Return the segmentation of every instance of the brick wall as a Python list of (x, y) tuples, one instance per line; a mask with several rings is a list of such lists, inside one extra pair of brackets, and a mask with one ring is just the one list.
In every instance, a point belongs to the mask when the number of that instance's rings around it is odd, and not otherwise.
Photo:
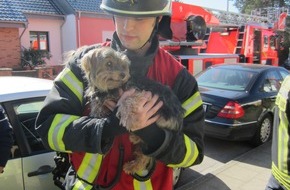
[(0, 68), (17, 68), (20, 66), (21, 52), (19, 36), (18, 28), (0, 28)]

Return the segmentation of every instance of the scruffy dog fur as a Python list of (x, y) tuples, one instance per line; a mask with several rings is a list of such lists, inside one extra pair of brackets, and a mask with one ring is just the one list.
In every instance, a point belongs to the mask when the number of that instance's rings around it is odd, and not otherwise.
[[(129, 68), (130, 62), (127, 57), (127, 56), (108, 47), (102, 47), (89, 51), (81, 60), (81, 67), (83, 70), (88, 81), (88, 88), (86, 92), (86, 95), (91, 98), (91, 115), (97, 117), (102, 117), (108, 114), (108, 110), (103, 109), (102, 104), (106, 98), (118, 100), (119, 96), (118, 92), (120, 88), (126, 89), (135, 88), (136, 90), (133, 96), (126, 99), (123, 103), (119, 105), (117, 112), (117, 116), (120, 120), (120, 124), (126, 127), (128, 131), (131, 131), (138, 126), (134, 118), (134, 112), (136, 103), (142, 98), (144, 98), (144, 91), (150, 91), (153, 93), (158, 95), (163, 104), (158, 113), (161, 116), (156, 123), (158, 127), (165, 128), (172, 130), (180, 130), (185, 112), (178, 99), (171, 90), (170, 88), (147, 78), (143, 77), (136, 79), (130, 78)], [(149, 166), (152, 166), (154, 162), (153, 158), (147, 156), (142, 153), (141, 147), (143, 143), (141, 139), (132, 133), (130, 133), (129, 138), (133, 145), (134, 150), (133, 154), (135, 159), (124, 164), (123, 169), (127, 174), (132, 174), (145, 169)]]
[(119, 98), (119, 89), (130, 79), (129, 68), (130, 62), (126, 56), (108, 47), (101, 47), (92, 50), (85, 54), (81, 61), (81, 67), (85, 74), (85, 76), (88, 82), (88, 89), (86, 90), (86, 94), (91, 100), (91, 115), (95, 117), (100, 118), (107, 116), (109, 111), (102, 106), (104, 101), (107, 99), (111, 99), (117, 101)]

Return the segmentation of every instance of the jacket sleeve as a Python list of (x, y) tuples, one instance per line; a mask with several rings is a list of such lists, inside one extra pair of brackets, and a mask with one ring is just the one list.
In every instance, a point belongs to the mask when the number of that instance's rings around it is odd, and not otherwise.
[(38, 115), (36, 123), (36, 129), (42, 139), (45, 146), (50, 149), (63, 152), (75, 152), (79, 151), (93, 153), (98, 153), (102, 154), (106, 152), (110, 146), (113, 139), (111, 138), (102, 139), (102, 133), (104, 126), (108, 125), (108, 118), (96, 119), (98, 118), (91, 118), (88, 116), (83, 116), (83, 112), (85, 111), (85, 106), (86, 102), (84, 96), (85, 83), (83, 79), (80, 67), (76, 64), (69, 64), (58, 76), (54, 81), (54, 84), (50, 92), (46, 98), (43, 107)]
[(173, 90), (177, 95), (186, 111), (183, 122), (183, 126), (182, 130), (177, 132), (165, 130), (165, 139), (161, 146), (154, 152), (149, 155), (161, 161), (171, 167), (189, 167), (201, 163), (203, 159), (204, 155), (204, 145), (203, 141), (204, 133), (204, 112), (202, 104), (202, 100), (199, 92), (197, 83), (194, 77), (184, 68), (177, 76)]
[(4, 113), (4, 111), (0, 106), (0, 156), (0, 166), (5, 167), (6, 164), (10, 156), (11, 150), (13, 143), (12, 129)]

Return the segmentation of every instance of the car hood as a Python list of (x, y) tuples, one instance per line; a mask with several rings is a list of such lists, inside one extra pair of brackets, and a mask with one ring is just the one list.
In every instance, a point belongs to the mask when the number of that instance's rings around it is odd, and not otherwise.
[(200, 86), (199, 89), (204, 102), (212, 102), (209, 100), (216, 101), (217, 99), (220, 100), (236, 100), (245, 97), (248, 93), (244, 91), (234, 91), (218, 89), (203, 87)]

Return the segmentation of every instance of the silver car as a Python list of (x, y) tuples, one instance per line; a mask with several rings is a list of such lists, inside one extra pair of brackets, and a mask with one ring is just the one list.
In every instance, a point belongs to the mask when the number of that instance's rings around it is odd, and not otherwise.
[(45, 149), (39, 137), (34, 128), (35, 119), (43, 103), (45, 97), (49, 92), (53, 84), (54, 83), (50, 80), (26, 77), (18, 77), (13, 76), (9, 77), (0, 77), (0, 84), (1, 88), (0, 93), (0, 104), (4, 109), (13, 128), (14, 136), (14, 144), (11, 153), (11, 158), (4, 169), (4, 173), (0, 175), (0, 189), (19, 190), (25, 189), (26, 190), (47, 190), (60, 189), (54, 185), (52, 173), (51, 172), (55, 166), (54, 160), (55, 152), (49, 151)]

